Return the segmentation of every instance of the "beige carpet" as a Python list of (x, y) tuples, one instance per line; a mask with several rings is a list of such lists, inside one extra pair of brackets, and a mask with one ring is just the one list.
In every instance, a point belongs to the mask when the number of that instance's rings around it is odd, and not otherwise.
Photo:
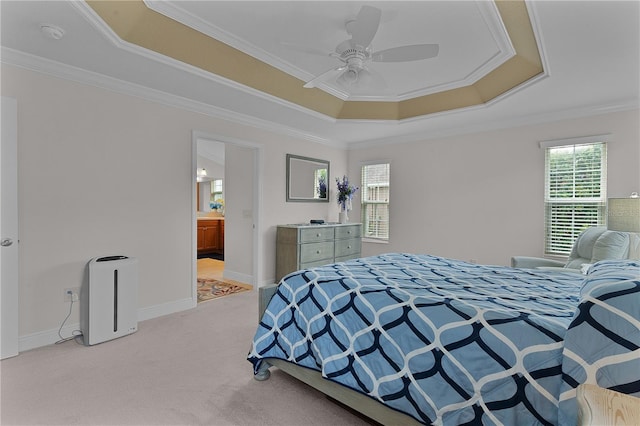
[(258, 382), (253, 379), (251, 364), (245, 359), (257, 327), (257, 293), (254, 289), (224, 299), (224, 303), (203, 303), (192, 309), (141, 322), (136, 333), (87, 348), (72, 341), (31, 350), (1, 362), (0, 425), (207, 425), (216, 426), (301, 425), (314, 426), (365, 425), (370, 424), (330, 401), (316, 391), (276, 369), (266, 382)]

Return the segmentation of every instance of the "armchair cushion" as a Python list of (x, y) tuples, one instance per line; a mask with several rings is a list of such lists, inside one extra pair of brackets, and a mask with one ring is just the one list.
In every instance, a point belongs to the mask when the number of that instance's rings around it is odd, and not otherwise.
[(534, 257), (524, 256), (515, 256), (511, 258), (511, 266), (518, 268), (526, 268), (549, 267), (564, 267), (565, 263), (558, 261), (550, 259)]
[(593, 227), (587, 229), (578, 237), (565, 267), (575, 269), (580, 269), (583, 263), (594, 263), (601, 260), (612, 259), (610, 260), (624, 259), (627, 257), (629, 246), (629, 237), (628, 233), (613, 231), (609, 231), (604, 227)]

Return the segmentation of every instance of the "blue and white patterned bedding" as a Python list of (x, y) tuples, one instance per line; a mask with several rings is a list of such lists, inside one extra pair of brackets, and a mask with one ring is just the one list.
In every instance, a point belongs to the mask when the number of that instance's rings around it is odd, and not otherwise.
[(599, 261), (586, 277), (575, 274), (479, 265), (427, 255), (386, 254), (295, 272), (282, 280), (259, 325), (248, 357), (257, 373), (263, 358), (277, 358), (320, 371), (324, 377), (365, 394), (426, 424), (460, 425), (465, 424), (551, 424), (574, 425), (576, 420), (575, 387), (580, 383), (589, 382), (640, 396), (640, 263)]

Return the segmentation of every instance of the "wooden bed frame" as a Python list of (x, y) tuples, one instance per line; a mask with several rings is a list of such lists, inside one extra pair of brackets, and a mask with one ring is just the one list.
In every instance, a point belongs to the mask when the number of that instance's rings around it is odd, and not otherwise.
[[(321, 373), (280, 359), (266, 358), (254, 379), (261, 381), (267, 380), (270, 376), (269, 368), (273, 366), (321, 392), (329, 397), (379, 423), (385, 425), (419, 425), (423, 424), (412, 417), (388, 407), (370, 397), (322, 377)], [(259, 287), (259, 322), (270, 300), (277, 290), (277, 284)]]

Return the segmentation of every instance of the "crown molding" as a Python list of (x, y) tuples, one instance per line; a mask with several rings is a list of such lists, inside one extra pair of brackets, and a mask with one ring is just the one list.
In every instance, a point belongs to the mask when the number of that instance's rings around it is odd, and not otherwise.
[[(628, 99), (614, 103), (588, 106), (567, 110), (559, 110), (505, 120), (498, 122), (489, 122), (478, 124), (445, 128), (441, 130), (429, 131), (429, 133), (398, 135), (391, 138), (382, 138), (374, 140), (349, 143), (348, 150), (364, 149), (381, 146), (417, 142), (421, 142), (443, 138), (463, 135), (467, 134), (501, 130), (520, 127), (550, 123), (568, 120), (599, 116), (613, 113), (638, 110), (640, 114), (640, 99)], [(463, 111), (468, 111), (481, 108), (483, 106), (472, 106)]]
[(121, 39), (87, 3), (83, 1), (75, 1), (70, 2), (85, 19), (108, 40), (117, 48), (132, 54), (137, 55), (191, 74), (226, 86), (239, 91), (300, 112), (318, 119), (330, 122), (335, 122), (335, 119), (326, 115), (294, 103), (239, 83), (234, 80), (228, 79), (191, 65), (134, 44)]
[(346, 144), (341, 141), (331, 140), (279, 124), (248, 115), (214, 106), (157, 90), (65, 64), (5, 47), (1, 47), (0, 61), (5, 64), (14, 66), (54, 77), (92, 86), (122, 94), (136, 97), (160, 104), (202, 114), (252, 128), (273, 132), (279, 134), (302, 139), (312, 142), (334, 147), (345, 148)]
[[(92, 86), (122, 94), (136, 97), (164, 105), (198, 113), (253, 128), (302, 139), (315, 143), (338, 148), (361, 149), (378, 146), (429, 140), (445, 137), (545, 123), (640, 109), (640, 100), (632, 98), (613, 103), (588, 106), (576, 109), (549, 112), (502, 121), (498, 123), (486, 123), (468, 126), (460, 126), (430, 132), (425, 138), (425, 133), (401, 135), (365, 141), (347, 142), (322, 138), (312, 134), (271, 122), (188, 99), (71, 66), (8, 48), (2, 47), (0, 51), (0, 62), (54, 77)], [(486, 104), (402, 120), (399, 124), (423, 120), (444, 115), (461, 113), (486, 107), (523, 88), (525, 84)], [(344, 120), (348, 122), (376, 122), (372, 120)]]

